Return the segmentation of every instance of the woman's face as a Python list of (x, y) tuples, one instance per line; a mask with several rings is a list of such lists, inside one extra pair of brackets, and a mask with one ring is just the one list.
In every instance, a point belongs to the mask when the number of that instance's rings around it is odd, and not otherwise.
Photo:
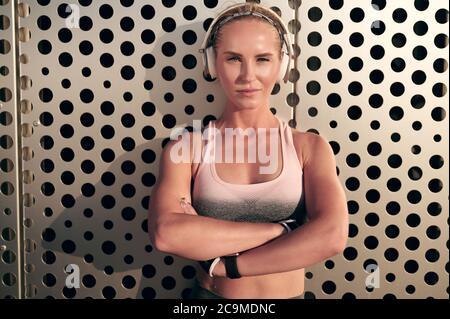
[[(251, 109), (268, 106), (270, 94), (278, 77), (280, 65), (280, 41), (276, 29), (272, 26), (265, 22), (252, 19), (244, 19), (231, 22), (222, 27), (220, 40), (217, 46), (216, 69), (218, 78), (228, 98), (234, 108), (241, 109)], [(257, 91), (251, 92), (241, 92), (247, 89), (254, 89)]]

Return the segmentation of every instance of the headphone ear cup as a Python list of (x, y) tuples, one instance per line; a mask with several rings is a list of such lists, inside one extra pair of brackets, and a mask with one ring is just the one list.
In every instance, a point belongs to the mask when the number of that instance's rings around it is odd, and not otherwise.
[(207, 66), (208, 72), (211, 78), (214, 79), (216, 78), (215, 61), (216, 59), (213, 46), (209, 46), (205, 51), (206, 53)]
[(289, 57), (287, 53), (283, 51), (279, 74), (278, 79), (279, 82), (284, 81), (283, 79), (287, 74), (289, 70), (287, 69), (288, 67), (289, 61)]

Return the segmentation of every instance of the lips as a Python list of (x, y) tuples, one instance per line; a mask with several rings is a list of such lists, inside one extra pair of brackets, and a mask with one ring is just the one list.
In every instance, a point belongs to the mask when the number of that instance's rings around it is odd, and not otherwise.
[(237, 92), (244, 93), (249, 93), (258, 91), (261, 89), (245, 89), (243, 90), (237, 90)]

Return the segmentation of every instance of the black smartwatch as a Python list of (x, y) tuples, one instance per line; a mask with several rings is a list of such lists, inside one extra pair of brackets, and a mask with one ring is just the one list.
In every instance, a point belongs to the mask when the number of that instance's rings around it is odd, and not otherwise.
[(226, 276), (231, 279), (234, 279), (241, 278), (241, 276), (238, 271), (237, 264), (237, 256), (240, 254), (238, 253), (234, 254), (236, 255), (229, 256), (225, 256), (221, 257), (224, 258), (225, 262)]

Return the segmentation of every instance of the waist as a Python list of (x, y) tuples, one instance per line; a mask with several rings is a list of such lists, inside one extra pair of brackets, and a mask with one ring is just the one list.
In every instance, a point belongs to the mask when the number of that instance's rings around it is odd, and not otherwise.
[(281, 299), (285, 299), (292, 298), (297, 299), (302, 298), (304, 290), (304, 269), (299, 269), (287, 272), (256, 276), (248, 276), (237, 279), (231, 279), (224, 277), (215, 277), (211, 278), (202, 268), (197, 278), (198, 283), (202, 288), (207, 290), (216, 295), (229, 299), (233, 299), (240, 298), (245, 299), (249, 298), (262, 299), (268, 298)]

